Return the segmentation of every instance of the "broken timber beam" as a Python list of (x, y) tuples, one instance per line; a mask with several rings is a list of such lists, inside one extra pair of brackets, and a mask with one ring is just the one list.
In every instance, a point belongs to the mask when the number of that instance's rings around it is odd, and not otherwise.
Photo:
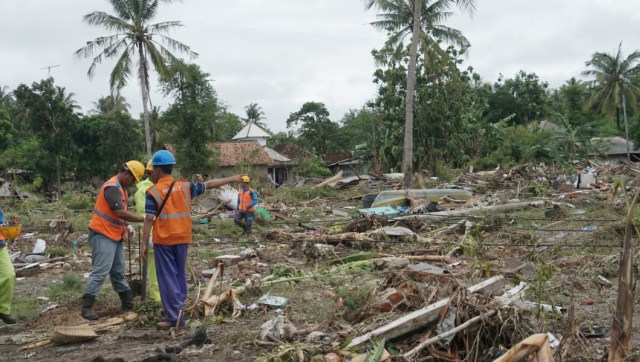
[[(392, 339), (425, 326), (437, 320), (441, 311), (449, 304), (450, 300), (448, 297), (435, 303), (410, 313), (394, 321), (361, 336), (354, 338), (346, 348), (350, 348), (358, 346), (368, 341), (373, 337)], [(496, 276), (467, 288), (469, 292), (473, 293), (477, 292), (482, 293), (492, 293), (503, 288), (505, 284), (505, 280), (503, 276)]]

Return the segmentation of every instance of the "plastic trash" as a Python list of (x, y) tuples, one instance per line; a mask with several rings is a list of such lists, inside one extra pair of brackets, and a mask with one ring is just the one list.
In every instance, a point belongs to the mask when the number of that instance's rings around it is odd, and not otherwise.
[(288, 298), (272, 295), (267, 293), (260, 297), (256, 302), (256, 304), (268, 307), (275, 308), (284, 308), (288, 303)]
[(589, 225), (590, 226), (583, 227), (582, 230), (585, 231), (594, 231), (598, 229), (597, 226)]
[(44, 252), (46, 248), (46, 241), (42, 239), (37, 239), (34, 247), (32, 251), (32, 254), (40, 254)]
[(272, 217), (268, 210), (259, 207), (255, 209), (255, 213), (262, 215), (265, 219), (271, 219)]
[(223, 185), (225, 186), (220, 187), (218, 196), (219, 200), (223, 203), (228, 207), (234, 210), (236, 210), (238, 206), (237, 201), (238, 203), (238, 192), (239, 191), (228, 185)]

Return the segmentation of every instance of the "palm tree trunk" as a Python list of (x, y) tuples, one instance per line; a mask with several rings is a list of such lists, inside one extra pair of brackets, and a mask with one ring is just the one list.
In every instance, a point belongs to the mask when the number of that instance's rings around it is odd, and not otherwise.
[(403, 160), (403, 171), (404, 175), (403, 184), (403, 189), (411, 189), (413, 170), (413, 120), (414, 92), (416, 80), (417, 47), (418, 49), (421, 14), (421, 10), (422, 0), (414, 0), (413, 23), (412, 40), (411, 45), (407, 79), (406, 107), (405, 130), (404, 137)]
[(148, 74), (145, 69), (144, 54), (142, 44), (138, 44), (139, 56), (139, 79), (141, 87), (142, 96), (143, 104), (143, 119), (145, 135), (146, 152), (147, 156), (147, 160), (150, 160), (152, 155), (151, 152), (151, 135), (150, 130), (149, 117), (148, 102), (149, 102), (147, 85), (148, 79), (147, 80)]
[(627, 161), (629, 164), (631, 160), (630, 157), (630, 147), (629, 138), (628, 125), (626, 107), (626, 99), (624, 94), (622, 95), (624, 124), (625, 130), (626, 149), (627, 155)]

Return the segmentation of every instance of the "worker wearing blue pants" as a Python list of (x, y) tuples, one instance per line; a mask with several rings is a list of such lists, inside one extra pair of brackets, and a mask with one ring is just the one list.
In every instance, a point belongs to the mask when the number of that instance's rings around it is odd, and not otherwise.
[(186, 268), (188, 244), (181, 244), (179, 245), (154, 245), (155, 259), (158, 283), (160, 291), (160, 300), (168, 317), (164, 320), (174, 327), (176, 324), (183, 325), (184, 319), (179, 316), (180, 312), (184, 307), (187, 296)]
[[(241, 176), (236, 176), (195, 183), (183, 181), (176, 181), (171, 175), (173, 167), (176, 163), (174, 156), (168, 151), (162, 150), (155, 153), (152, 158), (153, 168), (150, 179), (155, 184), (147, 190), (145, 205), (145, 220), (142, 240), (148, 240), (153, 226), (153, 235), (152, 240), (154, 245), (157, 277), (162, 304), (167, 316), (164, 321), (157, 323), (156, 328), (165, 330), (184, 323), (181, 312), (184, 307), (187, 295), (186, 268), (188, 245), (192, 240), (191, 199), (204, 193), (206, 189), (218, 187), (233, 182), (241, 182)], [(142, 242), (141, 247), (142, 258), (147, 258), (147, 243)]]

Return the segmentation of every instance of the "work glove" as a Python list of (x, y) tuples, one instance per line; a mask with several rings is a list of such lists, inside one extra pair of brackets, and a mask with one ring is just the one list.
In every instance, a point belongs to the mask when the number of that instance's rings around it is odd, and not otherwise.
[(130, 241), (134, 239), (136, 234), (135, 229), (131, 224), (127, 225), (127, 229)]

